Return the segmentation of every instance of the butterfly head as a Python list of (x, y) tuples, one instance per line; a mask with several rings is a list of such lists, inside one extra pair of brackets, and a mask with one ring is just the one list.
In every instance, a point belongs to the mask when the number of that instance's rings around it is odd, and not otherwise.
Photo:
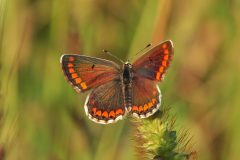
[(131, 69), (132, 68), (132, 64), (128, 61), (127, 60), (124, 64), (124, 68), (127, 68)]

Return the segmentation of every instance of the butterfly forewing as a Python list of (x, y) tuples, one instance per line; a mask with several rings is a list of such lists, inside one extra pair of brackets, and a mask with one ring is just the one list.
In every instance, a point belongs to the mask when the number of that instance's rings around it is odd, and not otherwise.
[(79, 92), (83, 92), (93, 88), (95, 88), (99, 86), (115, 79), (119, 79), (119, 74), (120, 70), (118, 65), (113, 62), (107, 60), (80, 55), (63, 55), (61, 58), (62, 69), (64, 73), (71, 85), (73, 85), (74, 89)]
[(113, 80), (100, 86), (95, 89), (89, 94), (87, 99), (85, 103), (85, 111), (89, 118), (95, 122), (97, 123), (106, 124), (112, 123), (117, 121), (123, 118), (126, 113), (126, 108), (125, 110), (124, 103), (123, 94), (121, 86), (121, 81), (117, 80)]
[(133, 67), (135, 74), (156, 81), (160, 81), (163, 79), (167, 69), (172, 59), (173, 53), (173, 45), (171, 41), (169, 40), (170, 41), (166, 41), (156, 46), (149, 50), (149, 51), (139, 58), (133, 63)]

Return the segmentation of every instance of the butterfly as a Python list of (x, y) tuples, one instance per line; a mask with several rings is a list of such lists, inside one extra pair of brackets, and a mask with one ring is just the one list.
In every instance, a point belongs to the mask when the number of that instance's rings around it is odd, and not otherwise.
[(169, 40), (152, 47), (131, 64), (127, 61), (121, 66), (112, 61), (107, 60), (83, 55), (69, 54), (65, 54), (61, 56), (60, 61), (64, 75), (65, 75), (67, 80), (77, 92), (82, 93), (91, 90), (86, 99), (84, 107), (87, 116), (96, 123), (105, 124), (113, 123), (124, 118), (128, 114), (138, 118), (146, 118), (154, 114), (159, 108), (161, 104), (161, 93), (157, 83), (163, 80), (167, 69), (168, 68), (173, 56), (173, 44), (171, 40)]

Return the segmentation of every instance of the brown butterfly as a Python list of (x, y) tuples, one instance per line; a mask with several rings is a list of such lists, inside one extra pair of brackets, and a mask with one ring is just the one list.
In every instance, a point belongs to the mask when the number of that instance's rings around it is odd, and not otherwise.
[(96, 123), (107, 124), (115, 122), (121, 119), (128, 114), (138, 118), (146, 118), (154, 114), (159, 109), (161, 102), (161, 93), (157, 83), (163, 79), (167, 69), (172, 59), (173, 53), (173, 44), (171, 39), (153, 47), (131, 64), (128, 62), (124, 63), (120, 66), (113, 62), (108, 60), (92, 57), (81, 55), (68, 54), (62, 55), (60, 61), (62, 65), (62, 69), (69, 82), (77, 92), (84, 92), (92, 89), (86, 99), (84, 108), (88, 117)]

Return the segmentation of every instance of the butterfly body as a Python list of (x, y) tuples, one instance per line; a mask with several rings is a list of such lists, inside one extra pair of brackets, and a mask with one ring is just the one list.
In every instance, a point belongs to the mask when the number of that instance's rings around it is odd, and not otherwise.
[(62, 69), (68, 81), (77, 92), (84, 92), (89, 90), (93, 90), (89, 94), (86, 99), (84, 108), (87, 115), (90, 119), (97, 123), (106, 124), (116, 122), (124, 117), (128, 114), (138, 118), (146, 118), (152, 115), (159, 109), (161, 102), (161, 93), (157, 83), (162, 80), (173, 56), (173, 46), (171, 41), (166, 41), (152, 48), (138, 59), (132, 63), (127, 62), (120, 66), (114, 62), (103, 59), (81, 55), (63, 55), (60, 60), (62, 65)]
[(123, 66), (121, 79), (122, 83), (122, 90), (124, 98), (124, 102), (125, 108), (129, 109), (132, 105), (132, 83), (133, 75), (132, 64), (131, 64), (128, 62), (126, 62)]

